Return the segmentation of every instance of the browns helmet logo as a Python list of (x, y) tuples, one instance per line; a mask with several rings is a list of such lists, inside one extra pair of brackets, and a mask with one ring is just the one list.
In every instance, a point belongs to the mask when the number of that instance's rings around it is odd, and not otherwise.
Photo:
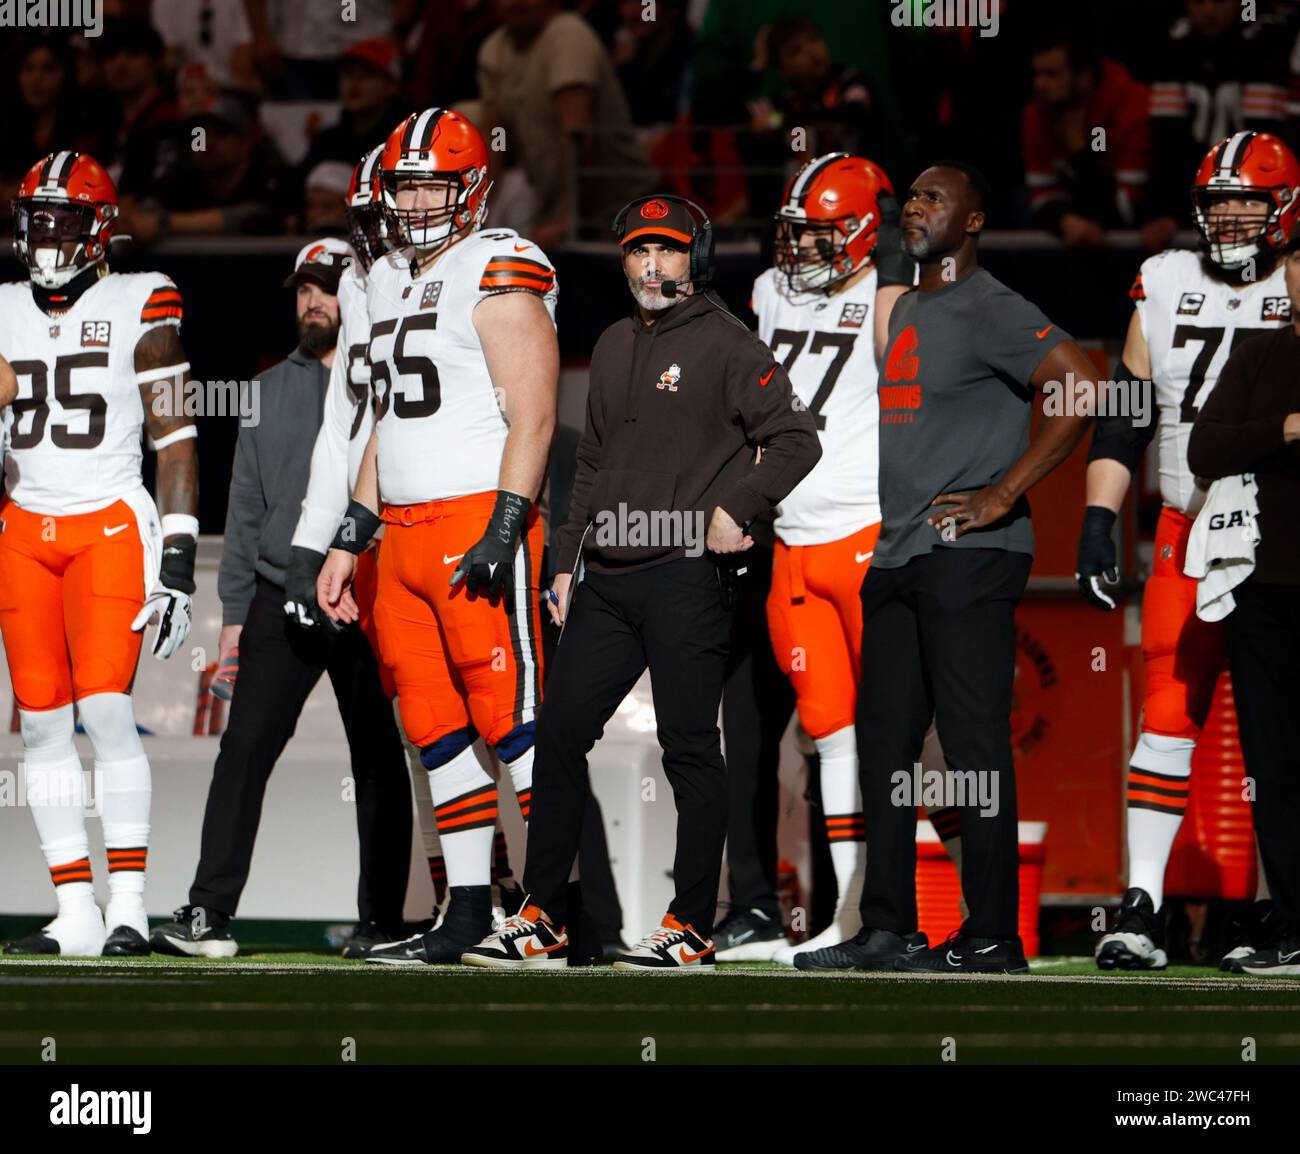
[(663, 200), (654, 199), (643, 204), (640, 209), (640, 216), (646, 220), (661, 220), (669, 214), (669, 208)]

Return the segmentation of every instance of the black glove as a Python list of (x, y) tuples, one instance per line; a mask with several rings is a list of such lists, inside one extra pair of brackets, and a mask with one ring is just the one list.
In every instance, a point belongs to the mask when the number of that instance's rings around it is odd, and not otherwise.
[(1097, 608), (1107, 611), (1116, 608), (1116, 601), (1102, 589), (1102, 583), (1113, 587), (1119, 584), (1116, 550), (1110, 534), (1117, 515), (1112, 511), (1100, 506), (1087, 506), (1085, 512), (1078, 546), (1076, 579), (1085, 598)]
[(901, 207), (897, 198), (889, 194), (882, 194), (877, 198), (881, 213), (881, 220), (876, 238), (875, 255), (878, 287), (897, 284), (911, 289), (915, 283), (917, 266), (915, 259), (902, 249), (901, 218)]
[(484, 535), (463, 557), (449, 580), (453, 586), (464, 578), (467, 591), (472, 595), (486, 595), (491, 601), (502, 596), (508, 609), (513, 607), (514, 580), (513, 567), (515, 555), (524, 524), (532, 503), (526, 498), (504, 490), (498, 490), (495, 507)]
[(329, 618), (320, 608), (316, 590), (316, 581), (325, 560), (324, 555), (312, 549), (294, 546), (291, 550), (290, 561), (286, 571), (284, 611), (293, 623), (304, 629), (311, 629), (319, 625), (324, 625), (334, 632), (341, 632), (343, 627)]

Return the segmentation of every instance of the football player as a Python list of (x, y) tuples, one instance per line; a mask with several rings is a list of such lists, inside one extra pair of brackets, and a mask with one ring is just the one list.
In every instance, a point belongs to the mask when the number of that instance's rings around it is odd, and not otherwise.
[[(1095, 956), (1100, 969), (1161, 969), (1167, 964), (1163, 932), (1163, 887), (1166, 865), (1188, 801), (1192, 758), (1224, 660), (1223, 627), (1196, 617), (1196, 581), (1183, 573), (1190, 528), (1205, 496), (1187, 465), (1186, 447), (1193, 422), (1234, 347), (1252, 335), (1289, 322), (1290, 310), (1279, 253), (1300, 212), (1300, 163), (1279, 138), (1246, 130), (1219, 141), (1203, 158), (1192, 189), (1195, 220), (1202, 239), (1202, 252), (1169, 250), (1145, 260), (1130, 293), (1135, 305), (1115, 378), (1135, 388), (1152, 381), (1157, 421), (1149, 399), (1133, 393), (1120, 413), (1099, 412), (1087, 469), (1085, 514), (1078, 549), (1078, 581), (1086, 599), (1105, 611), (1116, 607), (1106, 588), (1119, 580), (1111, 528), (1147, 446), (1156, 437), (1162, 509), (1156, 532), (1154, 569), (1146, 583), (1142, 606), (1142, 651), (1146, 680), (1141, 730), (1130, 761), (1127, 784), (1127, 839), (1129, 882), (1114, 930), (1100, 940)], [(1269, 906), (1262, 868), (1253, 933), (1268, 935)], [(1251, 951), (1244, 945), (1223, 959), (1227, 969)]]
[[(112, 274), (105, 259), (118, 211), (116, 189), (104, 168), (87, 154), (62, 150), (43, 158), (25, 175), (14, 203), (15, 246), (31, 280), (0, 286), (0, 347), (19, 380), (18, 396), (7, 413), (6, 499), (0, 510), (0, 625), (21, 725), (27, 797), (58, 898), (58, 914), (46, 927), (6, 947), (6, 954), (131, 955), (149, 953), (143, 893), (150, 819), (151, 771), (135, 725), (130, 694), (146, 622), (157, 622), (151, 651), (160, 660), (173, 654), (189, 634), (198, 526), (196, 427), (178, 402), (187, 364), (179, 336), (183, 304), (176, 286), (162, 274)], [(109, 901), (104, 915), (95, 904), (85, 819), (87, 795), (74, 742), (74, 705), (94, 748), (94, 792), (107, 849)], [(158, 510), (141, 482), (142, 425), (157, 456)]]
[(382, 659), (393, 671), (404, 730), (429, 772), (450, 897), (442, 922), (430, 933), (371, 951), (366, 961), (389, 964), (458, 964), (461, 953), (491, 932), (491, 865), (498, 790), (473, 747), (478, 735), (505, 765), (527, 820), (531, 788), (534, 721), (541, 685), (539, 588), (543, 532), (536, 508), (554, 425), (559, 356), (554, 323), (555, 273), (542, 251), (510, 230), (483, 231), (489, 193), (487, 148), (474, 125), (454, 112), (433, 107), (407, 117), (390, 135), (378, 162), (386, 224), (397, 251), (372, 265), (367, 286), (371, 380), (378, 411), (349, 505), (317, 583), (320, 604), (331, 620), (357, 621), (356, 556), (384, 522), (374, 611)]
[[(860, 591), (880, 529), (877, 477), (878, 403), (874, 332), (877, 319), (877, 294), (896, 297), (904, 288), (882, 284), (876, 261), (884, 208), (894, 193), (887, 174), (871, 160), (832, 152), (809, 161), (787, 185), (775, 218), (774, 265), (755, 281), (751, 303), (760, 336), (783, 362), (797, 396), (815, 416), (823, 449), (821, 460), (778, 507), (775, 522), (776, 544), (767, 612), (775, 657), (796, 691), (799, 719), (818, 751), (823, 813), (838, 893), (833, 921), (823, 932), (797, 946), (782, 945), (771, 954), (773, 961), (812, 969), (839, 968), (834, 947), (862, 930), (859, 906), (866, 852), (854, 720), (860, 666), (862, 623)], [(954, 826), (942, 825), (955, 855)]]

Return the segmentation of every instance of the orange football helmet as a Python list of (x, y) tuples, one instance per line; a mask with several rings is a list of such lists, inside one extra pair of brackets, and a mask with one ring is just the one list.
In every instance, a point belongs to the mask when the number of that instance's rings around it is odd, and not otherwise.
[[(1221, 268), (1232, 270), (1270, 249), (1280, 252), (1300, 216), (1300, 162), (1281, 139), (1271, 134), (1244, 130), (1217, 142), (1206, 154), (1199, 166), (1191, 193), (1196, 224), (1206, 244), (1210, 259)], [(1210, 213), (1215, 199), (1227, 196), (1268, 201), (1269, 211), (1262, 225), (1257, 226), (1255, 218), (1233, 217)]]
[(349, 225), (351, 244), (365, 270), (389, 249), (382, 198), (378, 177), (379, 161), (384, 146), (379, 146), (364, 155), (353, 171), (348, 192), (346, 213)]
[(21, 182), (13, 206), (15, 248), (36, 285), (50, 290), (66, 284), (82, 271), (104, 259), (119, 211), (116, 189), (107, 171), (90, 155), (73, 151), (53, 152), (31, 167)]
[(787, 185), (776, 215), (775, 264), (787, 277), (792, 292), (825, 292), (828, 288), (859, 270), (873, 256), (881, 219), (880, 194), (894, 194), (892, 185), (884, 170), (868, 159), (843, 153), (829, 153), (807, 162)]
[[(489, 188), (487, 148), (477, 128), (463, 115), (441, 108), (431, 108), (409, 115), (390, 134), (379, 159), (380, 191), (390, 238), (396, 245), (409, 245), (419, 249), (436, 248), (451, 237), (478, 229), (486, 217)], [(408, 180), (445, 187), (443, 207), (400, 210), (397, 205), (397, 185)]]

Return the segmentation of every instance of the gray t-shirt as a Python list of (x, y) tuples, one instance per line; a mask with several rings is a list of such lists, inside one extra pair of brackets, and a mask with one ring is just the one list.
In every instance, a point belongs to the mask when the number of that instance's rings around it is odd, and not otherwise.
[(1033, 554), (1034, 548), (1028, 501), (1022, 498), (999, 522), (946, 541), (927, 521), (933, 499), (944, 493), (977, 490), (999, 479), (1028, 448), (1033, 392), (1028, 381), (1046, 355), (1069, 336), (1035, 307), (982, 269), (932, 292), (909, 291), (896, 302), (890, 320), (886, 356), (880, 379), (880, 484), (882, 527), (871, 565), (895, 569), (939, 546), (1002, 549)]

